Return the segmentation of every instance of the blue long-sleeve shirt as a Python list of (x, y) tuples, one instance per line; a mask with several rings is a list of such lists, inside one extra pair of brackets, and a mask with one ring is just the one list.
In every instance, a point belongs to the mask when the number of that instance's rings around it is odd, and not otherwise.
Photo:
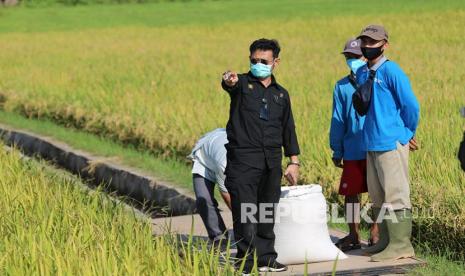
[(342, 158), (345, 160), (361, 160), (366, 159), (366, 153), (363, 148), (362, 137), (362, 131), (365, 118), (358, 115), (355, 110), (352, 104), (352, 96), (355, 91), (354, 86), (350, 83), (349, 76), (347, 76), (336, 83), (333, 93), (333, 108), (330, 131), (330, 146), (333, 151), (333, 158)]
[[(397, 148), (396, 141), (404, 145), (414, 136), (418, 125), (420, 112), (420, 107), (411, 87), (409, 79), (399, 66), (395, 62), (387, 61), (384, 58), (371, 68), (379, 66), (376, 71), (373, 88), (372, 98), (368, 112), (365, 117), (365, 121), (363, 129), (363, 137), (364, 149), (368, 151), (385, 151), (392, 150)], [(360, 85), (368, 79), (369, 69), (366, 64), (357, 71), (357, 81)]]

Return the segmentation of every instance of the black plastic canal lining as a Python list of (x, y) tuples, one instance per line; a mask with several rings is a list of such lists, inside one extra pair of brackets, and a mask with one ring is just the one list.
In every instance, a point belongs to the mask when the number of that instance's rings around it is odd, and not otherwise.
[(106, 191), (115, 193), (123, 197), (137, 207), (149, 212), (152, 217), (175, 216), (191, 214), (196, 213), (196, 207), (195, 200), (181, 189), (169, 184), (138, 172), (132, 169), (108, 162), (103, 158), (95, 157), (87, 153), (72, 149), (65, 144), (53, 141), (45, 137), (23, 131), (12, 130), (7, 127), (0, 125), (0, 136), (6, 145), (17, 148), (24, 154), (28, 156), (40, 158), (49, 161), (58, 167), (66, 170), (80, 177), (88, 183), (95, 186), (104, 185)]

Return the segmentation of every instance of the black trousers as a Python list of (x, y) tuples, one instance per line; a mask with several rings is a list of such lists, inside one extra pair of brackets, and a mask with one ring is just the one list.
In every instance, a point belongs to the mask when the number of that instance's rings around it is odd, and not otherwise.
[[(254, 254), (256, 254), (258, 266), (264, 266), (276, 260), (277, 254), (274, 248), (275, 237), (273, 229), (275, 212), (273, 205), (279, 202), (281, 187), (282, 170), (281, 166), (258, 168), (247, 165), (236, 160), (232, 160), (228, 159), (225, 185), (229, 192), (231, 197), (234, 234), (236, 243), (238, 263), (240, 263), (245, 256), (246, 260), (245, 267), (253, 268)], [(255, 205), (257, 212), (252, 215), (255, 221), (250, 219), (251, 216), (245, 217), (244, 208), (251, 205)], [(266, 213), (266, 219), (271, 221), (260, 221), (260, 217)], [(260, 215), (260, 205), (268, 207)]]
[(458, 158), (459, 158), (461, 165), (462, 168), (465, 172), (465, 131), (463, 135), (463, 140), (460, 145), (459, 148)]

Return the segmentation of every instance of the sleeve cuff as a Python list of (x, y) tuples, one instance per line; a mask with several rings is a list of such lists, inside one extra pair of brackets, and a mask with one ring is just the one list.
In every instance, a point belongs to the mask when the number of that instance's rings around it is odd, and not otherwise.
[(230, 93), (237, 89), (237, 88), (239, 84), (239, 82), (238, 82), (233, 86), (231, 87), (227, 85), (226, 84), (224, 81), (225, 80), (222, 80), (221, 85), (223, 89), (229, 93)]
[(299, 148), (292, 148), (290, 149), (285, 149), (285, 157), (296, 156), (300, 154), (300, 152)]
[(341, 159), (343, 158), (343, 152), (341, 151), (334, 151), (333, 154), (332, 158)]

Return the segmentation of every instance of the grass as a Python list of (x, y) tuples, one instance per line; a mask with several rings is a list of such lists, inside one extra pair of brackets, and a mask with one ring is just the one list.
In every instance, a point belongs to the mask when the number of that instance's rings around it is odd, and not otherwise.
[[(139, 162), (132, 164), (126, 163), (126, 158), (131, 159), (130, 156), (144, 154), (121, 146), (110, 141), (85, 133), (58, 126), (50, 122), (27, 119), (15, 114), (0, 112), (0, 122), (15, 127), (46, 135), (52, 139), (65, 141), (77, 149), (86, 150), (92, 153), (106, 156), (113, 160), (116, 156), (119, 161), (131, 165), (139, 166), (143, 164)], [(47, 180), (47, 185), (66, 185), (65, 194), (69, 189), (73, 193), (72, 197), (84, 199), (89, 196), (98, 197), (102, 201), (98, 204), (111, 206), (118, 212), (129, 213), (119, 209), (125, 206), (107, 196), (100, 190), (89, 192), (89, 189), (79, 189), (84, 186), (79, 180), (68, 174), (50, 167), (44, 163), (39, 163), (32, 160), (22, 163), (17, 160), (18, 156), (14, 154), (11, 158), (11, 162), (19, 162), (17, 166), (24, 166), (23, 173), (27, 173), (28, 177), (19, 174), (15, 179), (35, 179), (41, 182), (43, 178)], [(425, 246), (417, 244), (416, 249), (417, 255), (428, 263), (428, 266), (416, 268), (408, 273), (412, 275), (436, 275), (447, 271), (447, 275), (465, 275), (465, 267), (462, 262), (454, 261), (454, 254), (448, 251), (438, 254)], [(164, 167), (151, 172), (156, 174), (163, 173), (175, 176), (175, 174), (183, 171), (190, 176), (190, 169), (181, 162), (174, 166)], [(163, 239), (154, 239), (153, 243), (159, 242), (163, 246), (155, 245), (158, 254), (160, 250), (165, 250), (176, 245), (172, 243), (173, 237), (168, 235)], [(329, 227), (348, 231), (346, 224), (329, 223)], [(143, 223), (143, 227), (134, 229), (136, 235), (149, 231)], [(78, 209), (92, 210), (93, 205), (75, 206), (74, 213)], [(2, 159), (9, 157), (0, 149), (0, 159), (6, 167), (9, 164)], [(71, 267), (65, 267), (62, 272), (84, 272)], [(23, 272), (32, 272), (31, 264), (22, 268)], [(367, 240), (368, 234), (367, 229), (362, 229), (362, 237)], [(93, 214), (97, 218), (102, 215), (106, 216), (110, 215), (104, 212)], [(132, 223), (135, 217), (130, 216), (123, 219)], [(205, 245), (197, 242), (196, 248), (205, 249)], [(57, 239), (53, 233), (49, 233), (48, 239)], [(0, 175), (7, 179), (2, 173), (4, 168), (0, 166)], [(139, 156), (138, 161), (150, 162)], [(52, 193), (63, 193), (63, 190), (57, 191), (52, 190)], [(75, 227), (71, 223), (62, 227)], [(40, 176), (35, 175), (38, 171), (42, 172)], [(6, 263), (4, 272), (7, 272), (8, 267)], [(74, 252), (66, 251), (66, 254), (74, 254)], [(170, 180), (176, 182), (176, 176)], [(39, 191), (30, 197), (43, 192)], [(97, 210), (93, 210), (96, 212), (101, 209), (100, 205)], [(75, 242), (83, 242), (76, 238)], [(60, 195), (59, 199), (67, 197)], [(72, 212), (69, 216), (76, 216)], [(150, 155), (149, 159), (156, 158)], [(109, 230), (112, 234), (115, 230)], [(34, 214), (40, 216), (45, 214)], [(62, 212), (69, 212), (68, 209)], [(0, 241), (0, 248), (3, 246)], [(163, 160), (158, 160), (163, 164)], [(170, 162), (178, 162), (173, 160)], [(66, 203), (58, 203), (62, 205)]]
[(131, 146), (123, 146), (120, 144), (98, 136), (73, 129), (63, 127), (55, 124), (47, 120), (31, 120), (17, 114), (0, 111), (0, 122), (12, 127), (29, 131), (66, 143), (76, 149), (83, 150), (98, 156), (105, 157), (110, 161), (133, 167), (144, 171), (163, 180), (171, 182), (181, 187), (192, 190), (192, 181), (191, 170), (186, 164), (186, 160), (181, 160), (170, 157), (155, 156), (147, 152), (138, 150)]
[[(219, 261), (218, 253), (207, 249), (205, 244), (189, 239), (187, 244), (181, 245), (175, 242), (174, 237), (168, 234), (156, 237), (152, 237), (150, 221), (136, 216), (122, 202), (112, 199), (100, 190), (83, 189), (80, 180), (64, 172), (49, 167), (45, 163), (32, 160), (21, 160), (15, 151), (8, 153), (0, 146), (0, 207), (3, 211), (0, 222), (0, 271), (1, 275), (66, 274), (124, 274), (135, 275), (144, 274), (185, 275), (232, 275), (233, 271), (229, 265)], [(428, 261), (429, 266), (417, 268), (408, 273), (412, 275), (463, 275), (465, 271), (464, 263), (449, 261), (447, 253), (437, 256), (433, 255), (426, 249), (421, 249), (420, 256)], [(188, 248), (199, 248), (192, 251)]]
[[(149, 220), (137, 219), (133, 212), (129, 212), (121, 202), (110, 200), (107, 195), (99, 191), (90, 192), (82, 189), (79, 180), (68, 175), (51, 170), (42, 164), (34, 161), (25, 161), (20, 159), (17, 153), (8, 153), (0, 146), (0, 206), (2, 210), (0, 224), (0, 275), (140, 275), (144, 274), (161, 275), (231, 275), (233, 271), (229, 264), (220, 265), (217, 253), (206, 249), (205, 244), (195, 244), (192, 240), (188, 245), (180, 246), (170, 234), (153, 237)], [(201, 246), (203, 250), (190, 250), (195, 246)]]
[[(65, 7), (56, 6), (47, 7), (50, 1), (39, 1), (46, 4), (39, 8), (28, 9), (30, 8), (0, 9), (0, 32), (38, 32), (80, 30), (88, 29), (122, 27), (156, 27), (198, 25), (210, 26), (240, 23), (252, 23), (259, 17), (272, 21), (307, 20), (311, 18), (322, 18), (332, 16), (363, 15), (369, 13), (395, 14), (400, 13), (406, 14), (422, 12), (438, 12), (463, 8), (463, 3), (457, 0), (431, 1), (414, 0), (406, 2), (401, 0), (387, 1), (378, 1), (376, 5), (367, 5), (362, 0), (348, 2), (337, 0), (293, 0), (292, 2), (276, 0), (258, 1), (243, 0), (235, 1), (161, 1), (161, 3), (153, 3), (125, 5), (104, 5)], [(362, 27), (357, 27), (358, 32)]]
[(415, 251), (416, 255), (424, 260), (427, 264), (426, 266), (418, 267), (412, 270), (407, 273), (409, 275), (433, 276), (438, 275), (450, 275), (459, 276), (465, 274), (465, 263), (462, 261), (456, 261), (450, 260), (455, 258), (455, 254), (449, 251), (445, 251), (438, 253), (435, 249), (434, 251), (427, 247), (428, 246), (419, 245), (415, 247)]
[(333, 84), (348, 72), (339, 53), (346, 39), (357, 34), (364, 25), (375, 22), (384, 24), (390, 33), (391, 46), (387, 53), (389, 58), (399, 63), (409, 76), (422, 108), (421, 120), (417, 136), (423, 148), (411, 157), (412, 201), (416, 208), (433, 210), (435, 215), (416, 218), (415, 239), (438, 251), (449, 247), (463, 259), (465, 239), (465, 178), (456, 160), (456, 156), (463, 129), (463, 121), (457, 111), (463, 104), (463, 79), (465, 67), (456, 65), (465, 63), (463, 28), (465, 21), (465, 4), (461, 1), (383, 1), (371, 6), (362, 1), (297, 1), (291, 4), (280, 1), (261, 2), (230, 1), (226, 2), (200, 2), (113, 6), (26, 8), (0, 10), (0, 41), (2, 48), (0, 55), (0, 93), (3, 98), (3, 110), (31, 117), (49, 119), (56, 123), (76, 128), (159, 154), (175, 158), (185, 156), (201, 133), (226, 124), (229, 100), (219, 85), (219, 76), (226, 68), (247, 71), (247, 47), (252, 40), (259, 37), (274, 37), (280, 40), (283, 48), (281, 64), (276, 73), (278, 81), (290, 90), (302, 153), (302, 182), (323, 184), (327, 197), (335, 193), (341, 172), (331, 165), (328, 136)]

